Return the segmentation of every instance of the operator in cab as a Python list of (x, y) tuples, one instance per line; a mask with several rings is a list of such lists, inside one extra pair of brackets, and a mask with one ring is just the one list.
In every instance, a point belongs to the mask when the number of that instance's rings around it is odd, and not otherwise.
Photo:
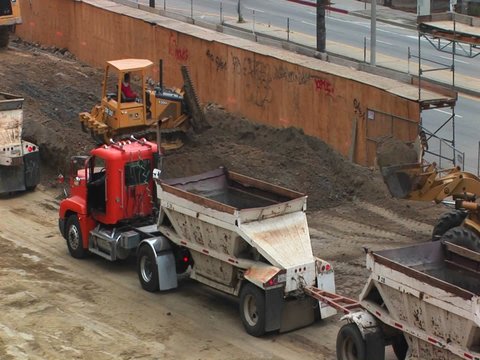
[(122, 97), (122, 102), (131, 102), (135, 101), (138, 96), (133, 90), (131, 87), (130, 80), (130, 72), (129, 74), (128, 72), (124, 74), (124, 78), (121, 85)]

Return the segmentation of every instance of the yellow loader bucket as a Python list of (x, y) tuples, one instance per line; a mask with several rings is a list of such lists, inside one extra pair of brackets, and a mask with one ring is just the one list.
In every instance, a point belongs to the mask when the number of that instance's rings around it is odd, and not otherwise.
[(402, 198), (400, 199), (408, 198), (412, 191), (416, 190), (420, 184), (419, 174), (421, 173), (421, 166), (417, 163), (412, 164), (405, 164), (382, 167), (381, 172), (383, 179), (391, 195), (396, 198)]

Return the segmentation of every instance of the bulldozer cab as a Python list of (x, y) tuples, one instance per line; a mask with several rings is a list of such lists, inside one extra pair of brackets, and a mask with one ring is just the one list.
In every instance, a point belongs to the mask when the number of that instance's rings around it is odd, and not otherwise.
[(145, 126), (147, 114), (149, 110), (148, 100), (146, 96), (146, 74), (154, 64), (151, 61), (142, 59), (124, 59), (122, 60), (108, 61), (106, 66), (102, 92), (102, 104), (104, 111), (105, 123), (114, 130), (128, 128), (133, 128)]

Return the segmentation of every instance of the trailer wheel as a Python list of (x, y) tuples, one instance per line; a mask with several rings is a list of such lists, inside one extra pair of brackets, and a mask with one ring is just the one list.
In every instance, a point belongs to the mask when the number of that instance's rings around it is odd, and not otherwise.
[(79, 222), (77, 215), (69, 215), (66, 225), (65, 238), (66, 238), (68, 250), (72, 257), (79, 259), (83, 258), (87, 255), (87, 251), (83, 247), (82, 234)]
[(337, 360), (366, 360), (366, 344), (356, 324), (350, 323), (342, 326), (337, 336), (336, 347)]
[(403, 334), (400, 334), (393, 339), (392, 346), (394, 353), (396, 356), (398, 360), (405, 360), (408, 349), (408, 344)]
[(441, 215), (437, 221), (433, 229), (432, 236), (433, 241), (439, 240), (447, 231), (455, 227), (460, 226), (466, 217), (468, 213), (464, 210), (459, 209), (455, 209)]
[(463, 226), (459, 226), (451, 229), (446, 232), (441, 238), (441, 242), (450, 242), (456, 245), (461, 246), (474, 251), (480, 252), (480, 238), (478, 234), (473, 230), (469, 228)]
[(265, 334), (265, 324), (266, 320), (265, 303), (265, 293), (259, 288), (251, 283), (247, 283), (243, 285), (240, 295), (240, 315), (244, 326), (248, 334), (258, 337)]
[(159, 287), (159, 278), (158, 269), (156, 261), (156, 257), (154, 251), (151, 247), (147, 245), (143, 245), (139, 250), (137, 261), (137, 271), (140, 282), (143, 289), (150, 292), (154, 292), (158, 291)]

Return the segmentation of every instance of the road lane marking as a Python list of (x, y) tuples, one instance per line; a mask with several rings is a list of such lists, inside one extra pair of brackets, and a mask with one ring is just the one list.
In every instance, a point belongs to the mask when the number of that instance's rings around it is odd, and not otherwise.
[(265, 11), (253, 8), (248, 7), (244, 7), (248, 10), (250, 10), (260, 13), (265, 13)]
[[(451, 116), (452, 114), (446, 111), (438, 109), (433, 109), (436, 111), (446, 114)], [(455, 113), (455, 117), (458, 118), (463, 118), (463, 116), (456, 114)]]
[(394, 45), (392, 44), (391, 43), (376, 39), (378, 40), (375, 40), (379, 43), (381, 43), (392, 46)]
[(316, 24), (301, 20), (303, 21), (300, 21), (304, 24), (316, 27)]
[[(470, 64), (470, 63), (465, 61), (459, 60), (456, 58), (455, 57), (455, 62), (457, 62), (465, 64)], [(438, 56), (444, 59), (451, 60), (452, 58), (453, 57), (442, 56)]]

